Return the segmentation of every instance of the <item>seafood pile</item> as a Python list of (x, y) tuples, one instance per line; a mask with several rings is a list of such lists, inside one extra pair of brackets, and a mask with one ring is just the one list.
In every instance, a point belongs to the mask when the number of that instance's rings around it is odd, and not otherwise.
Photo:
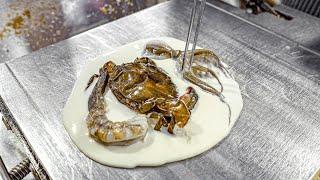
[[(198, 100), (198, 96), (194, 88), (190, 86), (186, 89), (185, 93), (179, 97), (176, 86), (166, 72), (157, 66), (153, 59), (157, 60), (164, 59), (176, 59), (178, 64), (182, 64), (182, 51), (174, 50), (164, 42), (152, 41), (147, 44), (143, 54), (144, 57), (136, 58), (133, 62), (117, 65), (111, 61), (106, 62), (100, 69), (98, 74), (94, 74), (89, 80), (87, 88), (93, 83), (96, 78), (98, 79), (89, 98), (88, 105), (89, 113), (87, 117), (87, 125), (90, 135), (99, 142), (109, 145), (129, 145), (139, 140), (143, 140), (146, 135), (149, 126), (152, 126), (154, 130), (160, 131), (162, 127), (166, 127), (169, 134), (175, 134), (175, 130), (183, 129), (190, 119), (191, 112)], [(187, 71), (183, 72), (183, 78), (196, 85), (202, 89), (219, 97), (222, 98), (223, 87), (216, 72), (210, 68), (210, 65), (220, 69), (225, 75), (231, 77), (231, 75), (220, 60), (212, 51), (199, 49), (193, 53), (194, 58), (194, 62), (190, 67), (191, 71)], [(106, 117), (107, 105), (104, 99), (104, 95), (110, 89), (119, 102), (141, 115), (133, 119), (120, 122), (114, 122)], [(201, 79), (204, 77), (213, 77), (220, 83), (220, 90), (216, 89)], [(187, 55), (191, 55), (189, 51)]]
[[(228, 77), (232, 77), (232, 76), (225, 66), (215, 53), (209, 50), (203, 49), (195, 49), (192, 55), (190, 50), (186, 52), (186, 57), (189, 58), (193, 55), (193, 65), (188, 64), (190, 71), (182, 71), (183, 78), (194, 84), (198, 86), (202, 89), (213, 94), (218, 96), (222, 98), (223, 87), (221, 82), (218, 77), (217, 73), (212, 69), (218, 68)], [(151, 41), (146, 44), (144, 55), (148, 57), (161, 60), (166, 59), (172, 59), (177, 61), (178, 68), (182, 66), (183, 56), (183, 51), (179, 50), (175, 50), (168, 45), (164, 42), (160, 41)], [(202, 77), (206, 78), (211, 77), (216, 79), (220, 85), (221, 89), (219, 91), (215, 88), (204, 81)]]

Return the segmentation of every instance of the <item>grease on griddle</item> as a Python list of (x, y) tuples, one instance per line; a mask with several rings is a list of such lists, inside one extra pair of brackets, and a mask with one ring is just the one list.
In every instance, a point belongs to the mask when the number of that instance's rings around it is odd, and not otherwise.
[(29, 19), (31, 19), (31, 15), (30, 10), (24, 10), (23, 15), (27, 17)]
[(31, 15), (30, 10), (24, 10), (22, 13), (22, 15), (17, 15), (10, 20), (0, 32), (0, 40), (2, 40), (7, 34), (8, 36), (10, 32), (14, 32), (17, 35), (21, 34), (24, 26), (27, 19), (31, 19)]

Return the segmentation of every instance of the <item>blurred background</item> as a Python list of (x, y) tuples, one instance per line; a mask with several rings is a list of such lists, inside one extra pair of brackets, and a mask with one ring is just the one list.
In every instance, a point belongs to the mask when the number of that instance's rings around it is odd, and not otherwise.
[[(114, 20), (168, 0), (49, 0), (0, 0), (0, 63), (19, 57), (49, 45), (68, 38), (79, 33), (97, 26)], [(283, 4), (292, 8), (300, 10), (315, 16), (320, 17), (320, 0), (282, 0)], [(239, 4), (239, 0), (221, 0), (234, 5)]]
[(65, 39), (84, 31), (105, 23), (109, 22), (138, 11), (165, 1), (167, 0), (49, 0), (0, 0), (0, 63), (19, 57), (41, 48)]

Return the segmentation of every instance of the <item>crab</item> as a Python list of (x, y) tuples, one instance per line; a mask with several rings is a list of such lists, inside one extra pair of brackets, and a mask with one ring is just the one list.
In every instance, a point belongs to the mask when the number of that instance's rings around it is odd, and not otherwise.
[[(216, 68), (220, 69), (226, 77), (233, 77), (219, 58), (215, 53), (209, 50), (205, 49), (195, 49), (192, 55), (190, 51), (186, 51), (186, 58), (193, 56), (193, 63), (191, 68), (187, 61), (187, 66), (190, 67), (188, 71), (182, 71), (184, 79), (185, 79), (199, 87), (204, 90), (220, 97), (222, 97), (223, 87), (217, 73), (212, 69)], [(182, 67), (183, 60), (183, 56), (184, 52), (179, 50), (175, 50), (171, 47), (164, 41), (155, 40), (153, 41), (149, 41), (146, 45), (143, 54), (148, 57), (159, 60), (170, 59), (176, 60), (179, 68)], [(213, 78), (217, 80), (220, 86), (220, 90), (218, 90), (203, 80), (203, 79), (208, 77)]]
[[(147, 57), (158, 60), (163, 60), (168, 59), (175, 60), (179, 69), (179, 73), (182, 73), (183, 78), (193, 84), (199, 87), (203, 90), (212, 94), (219, 97), (221, 101), (226, 104), (229, 111), (229, 125), (231, 120), (231, 109), (229, 105), (225, 100), (225, 98), (222, 93), (223, 91), (223, 86), (219, 78), (218, 72), (222, 72), (227, 78), (234, 78), (228, 70), (226, 66), (214, 52), (210, 50), (204, 49), (195, 49), (193, 52), (191, 51), (184, 52), (184, 51), (174, 49), (165, 42), (160, 40), (153, 40), (148, 42), (147, 42), (144, 50), (142, 54)], [(209, 78), (216, 79), (220, 87), (220, 91), (205, 81)], [(183, 62), (184, 57), (185, 59), (186, 67), (185, 69), (181, 69)], [(192, 64), (188, 61), (191, 56), (194, 58)]]
[[(100, 94), (104, 94), (109, 87), (112, 92), (115, 96), (117, 100), (139, 114), (145, 114), (153, 125), (155, 130), (160, 131), (162, 126), (167, 127), (167, 131), (171, 134), (174, 134), (174, 129), (176, 125), (179, 128), (183, 128), (187, 123), (190, 118), (191, 112), (198, 100), (198, 96), (196, 92), (192, 87), (188, 87), (183, 95), (179, 97), (176, 86), (175, 85), (167, 74), (155, 64), (155, 62), (147, 57), (143, 57), (141, 58), (136, 58), (134, 62), (117, 65), (114, 62), (110, 61), (104, 64), (100, 70), (100, 74), (94, 74), (90, 79), (88, 83), (87, 88), (91, 85), (95, 78), (99, 78), (98, 82), (101, 82), (103, 77), (104, 88), (100, 88)], [(95, 99), (100, 99), (102, 98), (93, 96), (92, 105)], [(89, 130), (93, 126), (88, 126)], [(90, 97), (89, 99), (89, 105), (90, 103)]]

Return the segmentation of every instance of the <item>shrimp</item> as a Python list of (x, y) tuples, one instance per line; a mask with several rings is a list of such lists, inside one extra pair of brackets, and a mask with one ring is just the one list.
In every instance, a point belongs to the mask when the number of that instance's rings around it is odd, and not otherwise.
[(89, 98), (88, 104), (88, 108), (89, 112), (86, 121), (90, 136), (92, 136), (94, 139), (107, 145), (116, 145), (121, 146), (133, 144), (139, 140), (143, 140), (147, 133), (148, 127), (147, 118), (138, 116), (137, 117), (126, 121), (116, 122), (111, 121), (106, 115), (107, 111), (107, 105), (104, 98), (104, 95), (108, 89), (108, 82), (109, 76), (106, 70), (105, 66), (100, 69), (100, 75), (94, 75), (89, 81), (88, 85), (86, 89), (93, 83), (94, 78), (99, 78)]

